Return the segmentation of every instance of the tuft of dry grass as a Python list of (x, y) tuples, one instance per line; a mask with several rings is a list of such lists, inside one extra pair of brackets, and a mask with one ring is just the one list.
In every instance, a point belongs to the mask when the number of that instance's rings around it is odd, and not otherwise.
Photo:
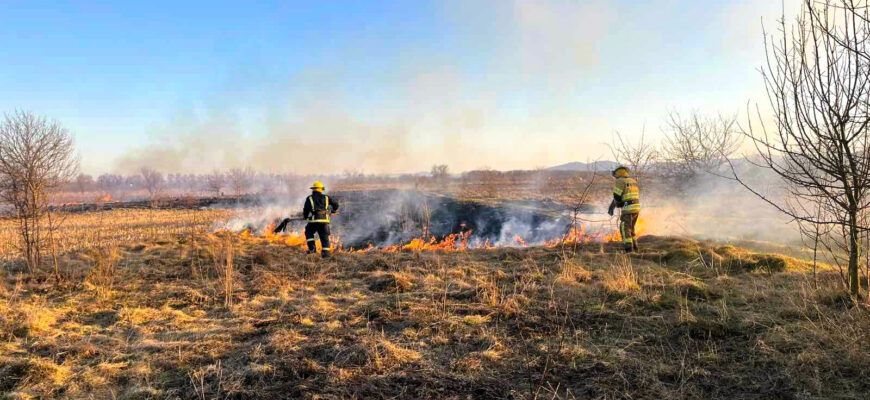
[(591, 280), (592, 276), (591, 272), (586, 269), (578, 259), (574, 258), (564, 258), (561, 263), (561, 269), (559, 279), (560, 282), (565, 283), (586, 282)]
[(96, 291), (101, 298), (108, 298), (111, 294), (114, 286), (116, 274), (116, 264), (120, 257), (120, 253), (116, 247), (99, 247), (86, 250), (83, 254), (86, 256), (85, 261), (93, 265), (85, 278), (85, 283), (87, 287)]
[(615, 265), (605, 273), (602, 283), (604, 288), (607, 292), (622, 295), (639, 292), (641, 289), (635, 270), (629, 257), (617, 257)]

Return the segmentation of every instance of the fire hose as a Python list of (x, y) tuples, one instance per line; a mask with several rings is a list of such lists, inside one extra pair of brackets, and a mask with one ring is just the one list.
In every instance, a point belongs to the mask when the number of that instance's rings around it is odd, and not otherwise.
[(609, 219), (588, 219), (577, 216), (578, 217), (571, 217), (577, 220), (578, 220), (586, 222), (597, 223), (605, 223), (612, 222), (614, 216), (610, 215), (606, 213), (596, 212), (592, 213), (584, 213), (581, 215), (609, 215)]
[(617, 230), (618, 228), (614, 222), (614, 216), (607, 213), (596, 212), (594, 213), (585, 213), (585, 215), (607, 215), (610, 217), (607, 219), (589, 219), (578, 217), (573, 217), (574, 219), (585, 222), (591, 223), (610, 224), (611, 229)]

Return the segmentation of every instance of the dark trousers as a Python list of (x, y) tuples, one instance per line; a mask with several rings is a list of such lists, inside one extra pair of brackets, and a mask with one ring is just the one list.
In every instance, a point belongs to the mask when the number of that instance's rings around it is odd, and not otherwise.
[(309, 252), (316, 252), (316, 244), (315, 233), (318, 235), (320, 240), (323, 254), (328, 254), (331, 250), (329, 238), (330, 231), (329, 228), (329, 223), (311, 222), (306, 225), (304, 233), (306, 238)]
[(639, 213), (621, 213), (619, 224), (620, 230), (620, 234), (622, 238), (623, 244), (626, 249), (632, 249), (637, 250), (637, 241), (635, 229), (638, 219)]

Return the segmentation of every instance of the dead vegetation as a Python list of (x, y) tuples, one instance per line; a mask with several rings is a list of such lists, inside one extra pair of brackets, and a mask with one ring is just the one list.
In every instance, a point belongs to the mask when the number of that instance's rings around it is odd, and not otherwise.
[[(64, 219), (64, 224), (57, 228), (54, 237), (56, 249), (59, 254), (86, 250), (100, 247), (125, 245), (136, 243), (144, 247), (146, 242), (156, 242), (180, 235), (189, 235), (211, 229), (217, 220), (225, 219), (235, 211), (224, 209), (183, 210), (133, 209), (115, 209), (104, 211), (98, 211), (72, 215), (69, 219), (67, 214), (55, 213), (55, 219)], [(5, 264), (19, 260), (19, 252), (16, 246), (19, 234), (15, 220), (0, 218), (0, 263)]]
[(557, 248), (512, 248), (455, 252), (395, 252), (338, 253), (329, 262), (306, 256), (297, 248), (255, 237), (203, 234), (118, 246), (113, 250), (72, 252), (60, 258), (64, 268), (88, 284), (56, 286), (46, 277), (5, 274), (0, 288), (0, 390), (10, 398), (439, 398), (860, 398), (869, 391), (870, 352), (864, 345), (870, 322), (866, 310), (850, 302), (835, 271), (821, 269), (816, 290), (807, 275), (809, 264), (792, 258), (683, 239), (644, 237), (642, 253), (629, 257), (602, 250), (599, 244), (581, 246), (576, 254)]

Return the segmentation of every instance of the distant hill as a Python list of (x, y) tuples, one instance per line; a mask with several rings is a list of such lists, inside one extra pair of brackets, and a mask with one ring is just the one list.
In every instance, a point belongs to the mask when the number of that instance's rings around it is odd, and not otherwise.
[(591, 163), (577, 162), (572, 162), (547, 168), (550, 171), (578, 171), (582, 172), (595, 171), (610, 171), (619, 165), (613, 161), (596, 161)]

